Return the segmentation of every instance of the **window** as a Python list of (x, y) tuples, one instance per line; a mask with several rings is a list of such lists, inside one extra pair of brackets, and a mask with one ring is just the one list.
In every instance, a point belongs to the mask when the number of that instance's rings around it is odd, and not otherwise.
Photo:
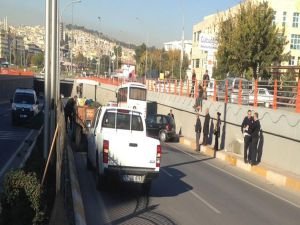
[(259, 95), (266, 95), (265, 90), (261, 89), (259, 91)]
[[(139, 131), (143, 131), (143, 126), (142, 119), (141, 117), (137, 115), (133, 115), (126, 113), (120, 113), (118, 112), (116, 116), (116, 112), (106, 112), (103, 119), (102, 123), (102, 127), (105, 128), (113, 128), (126, 130), (130, 130), (130, 119), (132, 119), (132, 125), (131, 129), (134, 130)], [(117, 115), (117, 119), (116, 117)], [(115, 123), (116, 121), (116, 125)]]
[(127, 96), (128, 88), (126, 87), (124, 88), (120, 88), (118, 92), (117, 101), (120, 102), (127, 102)]
[(282, 26), (285, 26), (286, 24), (286, 19), (287, 13), (285, 10), (283, 13), (282, 24)]
[(292, 27), (298, 28), (299, 20), (299, 13), (294, 12), (296, 13), (293, 14), (293, 20)]
[(146, 90), (144, 89), (135, 87), (131, 87), (130, 89), (129, 98), (135, 100), (147, 101), (146, 100)]
[(33, 94), (25, 93), (16, 93), (14, 99), (14, 103), (29, 104), (35, 104), (34, 97), (34, 95)]
[(276, 25), (276, 11), (274, 11), (273, 20), (272, 21), (272, 25)]
[(290, 48), (293, 49), (298, 49), (299, 51), (300, 47), (300, 35), (294, 34), (292, 34), (291, 37), (291, 41)]
[(196, 37), (197, 33), (195, 31), (194, 34), (193, 39), (195, 43), (196, 41)]
[(289, 61), (289, 65), (295, 65), (295, 56), (292, 56)]
[(196, 59), (196, 66), (194, 67), (199, 68), (200, 60), (201, 59)]

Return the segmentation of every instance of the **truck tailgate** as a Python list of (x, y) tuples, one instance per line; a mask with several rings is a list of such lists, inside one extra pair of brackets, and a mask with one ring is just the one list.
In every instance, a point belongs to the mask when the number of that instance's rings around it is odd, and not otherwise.
[[(111, 129), (105, 133), (104, 140), (109, 140), (109, 165), (128, 167), (149, 168), (156, 169), (156, 161), (157, 147), (160, 143), (159, 141), (145, 136), (143, 132), (123, 130)], [(133, 135), (128, 135), (129, 131)]]

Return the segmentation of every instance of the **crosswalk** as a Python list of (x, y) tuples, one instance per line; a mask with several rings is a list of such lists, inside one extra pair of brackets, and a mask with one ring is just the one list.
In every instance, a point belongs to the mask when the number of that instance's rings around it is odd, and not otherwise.
[(0, 140), (4, 140), (15, 141), (23, 140), (26, 135), (26, 133), (25, 132), (11, 131), (6, 131), (0, 130)]

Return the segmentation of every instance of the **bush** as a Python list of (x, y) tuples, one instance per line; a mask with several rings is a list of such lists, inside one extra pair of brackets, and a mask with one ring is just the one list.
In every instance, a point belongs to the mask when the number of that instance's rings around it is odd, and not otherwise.
[(41, 198), (42, 194), (41, 189), (39, 182), (35, 173), (26, 173), (21, 170), (17, 170), (8, 173), (5, 178), (3, 187), (4, 191), (1, 197), (2, 210), (0, 224), (6, 225), (8, 224), (12, 225), (29, 224), (37, 225), (41, 224), (44, 220), (44, 215), (41, 209)]

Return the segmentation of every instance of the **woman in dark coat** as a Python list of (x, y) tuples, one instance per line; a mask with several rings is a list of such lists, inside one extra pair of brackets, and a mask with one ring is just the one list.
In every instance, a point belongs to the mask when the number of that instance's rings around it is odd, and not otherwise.
[(217, 119), (214, 130), (215, 140), (214, 150), (217, 151), (218, 151), (219, 147), (219, 140), (218, 140), (220, 136), (221, 118), (220, 120), (221, 113), (219, 112), (217, 112)]
[(208, 144), (209, 127), (210, 120), (209, 109), (206, 109), (206, 113), (204, 122), (203, 131), (203, 144), (204, 146)]

